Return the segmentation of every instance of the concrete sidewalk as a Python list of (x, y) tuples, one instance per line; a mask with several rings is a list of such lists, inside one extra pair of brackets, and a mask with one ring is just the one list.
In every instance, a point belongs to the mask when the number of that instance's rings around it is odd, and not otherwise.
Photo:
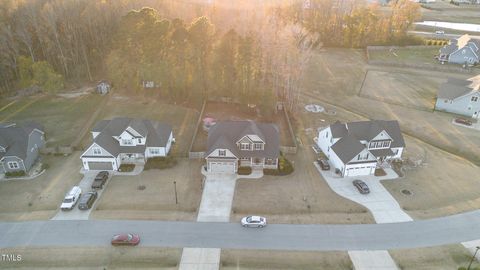
[(359, 270), (397, 270), (399, 269), (396, 264), (391, 257), (388, 251), (382, 250), (375, 251), (348, 251), (349, 256), (354, 266), (354, 269)]
[[(202, 173), (206, 176), (205, 185), (204, 187), (197, 220), (199, 222), (229, 222), (232, 203), (233, 203), (234, 192), (237, 178), (237, 174), (215, 174), (207, 173), (202, 170)], [(219, 269), (221, 249), (219, 248), (184, 248), (182, 254), (179, 270), (217, 270)]]

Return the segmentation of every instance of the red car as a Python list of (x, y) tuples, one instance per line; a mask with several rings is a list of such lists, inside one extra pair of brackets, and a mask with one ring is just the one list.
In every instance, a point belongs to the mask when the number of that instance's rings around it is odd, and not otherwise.
[(140, 240), (140, 239), (139, 235), (133, 234), (116, 234), (118, 235), (114, 235), (111, 241), (111, 244), (115, 246), (120, 245), (124, 245), (135, 246), (139, 244)]

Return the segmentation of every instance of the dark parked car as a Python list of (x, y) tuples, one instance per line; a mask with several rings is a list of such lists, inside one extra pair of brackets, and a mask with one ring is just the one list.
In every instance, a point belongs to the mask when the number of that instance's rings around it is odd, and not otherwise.
[(330, 166), (327, 160), (323, 159), (317, 159), (317, 163), (318, 163), (322, 170), (329, 170), (330, 168)]
[(87, 210), (91, 208), (95, 201), (97, 197), (97, 192), (95, 191), (91, 191), (82, 196), (79, 202), (78, 208), (81, 210)]
[(366, 194), (370, 193), (369, 187), (368, 187), (366, 183), (360, 180), (355, 180), (352, 182), (354, 186), (358, 189), (361, 194)]
[(139, 235), (133, 234), (127, 233), (129, 234), (120, 234), (114, 235), (111, 241), (111, 244), (115, 246), (120, 245), (125, 245), (134, 246), (139, 244), (140, 240), (140, 239)]
[(96, 190), (97, 189), (102, 189), (104, 184), (105, 184), (109, 176), (109, 173), (106, 171), (102, 171), (98, 173), (93, 182), (91, 188)]
[(457, 123), (465, 125), (470, 126), (472, 125), (472, 121), (468, 120), (469, 119), (456, 118), (454, 121)]

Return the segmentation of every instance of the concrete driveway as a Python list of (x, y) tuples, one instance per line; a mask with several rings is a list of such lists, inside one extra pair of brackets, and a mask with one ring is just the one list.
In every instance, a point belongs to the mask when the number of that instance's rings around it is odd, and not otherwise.
[(202, 222), (229, 222), (232, 203), (233, 201), (234, 194), (237, 176), (234, 174), (219, 174), (207, 173), (199, 211), (197, 221)]
[[(82, 210), (78, 209), (78, 201), (72, 210), (68, 211), (63, 211), (59, 209), (58, 213), (51, 220), (88, 220), (90, 214), (92, 210), (94, 210), (99, 199), (109, 182), (112, 177), (112, 172), (109, 172), (109, 177), (107, 181), (103, 187), (104, 188), (96, 191), (98, 196), (95, 202), (90, 209), (86, 210)], [(82, 191), (82, 196), (88, 192), (92, 191), (91, 186), (93, 182), (95, 177), (99, 171), (86, 171), (82, 172), (84, 176), (78, 185)], [(59, 202), (59, 208), (61, 203)]]
[[(335, 174), (333, 170), (326, 171), (322, 171), (320, 167), (314, 161), (314, 165), (333, 191), (341, 196), (358, 203), (368, 208), (374, 217), (377, 223), (388, 223), (413, 221), (413, 219), (404, 212), (398, 203), (394, 198), (384, 187), (380, 182), (382, 180), (391, 180), (399, 177), (392, 169), (385, 169), (387, 175), (381, 177), (369, 176), (346, 177), (342, 178)], [(370, 187), (370, 194), (360, 194), (356, 187), (351, 183), (355, 179), (359, 179), (365, 182)]]

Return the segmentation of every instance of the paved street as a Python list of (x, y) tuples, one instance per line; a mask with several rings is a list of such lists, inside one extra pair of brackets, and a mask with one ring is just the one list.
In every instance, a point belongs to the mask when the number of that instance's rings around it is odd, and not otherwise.
[(400, 248), (413, 248), (433, 246), (457, 243), (480, 239), (480, 231), (477, 226), (480, 222), (480, 210), (471, 212), (429, 220), (396, 223), (353, 225), (291, 225), (271, 224), (267, 227), (260, 230), (243, 228), (238, 223), (182, 222), (93, 220), (77, 221), (38, 221), (14, 223), (0, 223), (0, 248), (20, 246), (106, 246), (110, 245), (110, 238), (113, 234), (121, 232), (132, 232), (139, 233), (142, 238), (141, 245), (146, 246), (171, 247), (186, 247), (252, 249), (295, 250), (317, 250), (321, 251), (334, 250), (386, 250)]

